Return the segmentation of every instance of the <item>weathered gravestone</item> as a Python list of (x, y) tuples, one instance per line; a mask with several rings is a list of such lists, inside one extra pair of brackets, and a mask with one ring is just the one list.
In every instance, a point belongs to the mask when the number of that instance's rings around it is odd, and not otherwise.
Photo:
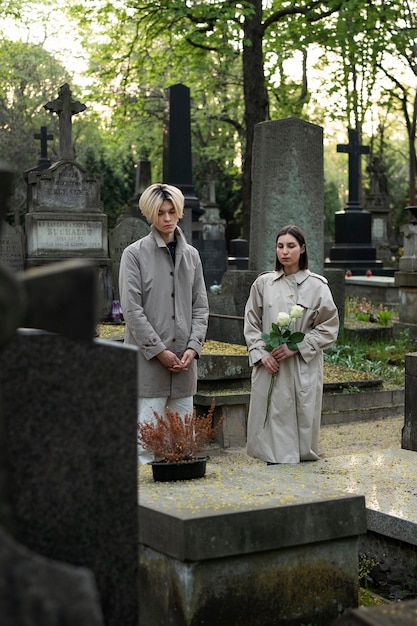
[(38, 266), (71, 258), (87, 258), (93, 261), (97, 272), (99, 287), (99, 314), (101, 319), (107, 318), (111, 310), (112, 294), (111, 264), (108, 251), (107, 224), (107, 216), (103, 213), (98, 179), (89, 175), (75, 160), (72, 143), (72, 116), (84, 110), (86, 105), (73, 101), (69, 87), (66, 83), (60, 89), (58, 98), (44, 105), (47, 110), (58, 114), (60, 131), (60, 160), (44, 170), (36, 169), (28, 172), (28, 211), (26, 215), (27, 267)]
[(307, 241), (310, 269), (321, 274), (323, 268), (324, 214), (323, 131), (321, 127), (296, 118), (287, 118), (256, 124), (255, 129), (253, 155), (251, 225), (250, 236), (249, 269), (260, 272), (274, 269), (276, 256), (276, 236), (280, 228), (288, 224), (296, 224), (304, 231)]
[(203, 201), (204, 213), (200, 218), (202, 226), (202, 239), (195, 239), (193, 245), (199, 250), (202, 262), (205, 280), (207, 288), (216, 284), (220, 285), (223, 276), (227, 268), (227, 252), (225, 236), (225, 220), (220, 217), (220, 210), (216, 202), (214, 181), (210, 181), (209, 186), (208, 197)]
[(113, 299), (119, 301), (120, 297), (119, 292), (119, 278), (120, 262), (123, 251), (128, 245), (145, 236), (150, 232), (150, 228), (145, 220), (140, 214), (138, 207), (138, 201), (142, 193), (151, 183), (151, 175), (150, 162), (146, 159), (140, 159), (137, 164), (135, 186), (135, 192), (131, 202), (132, 206), (117, 219), (115, 228), (109, 232), (109, 247), (112, 264)]
[(24, 236), (20, 228), (12, 226), (6, 222), (4, 220), (0, 226), (0, 260), (4, 262), (12, 271), (22, 271), (24, 268)]
[[(295, 118), (260, 123), (255, 126), (250, 246), (249, 251), (249, 271), (232, 270), (225, 273), (221, 288), (221, 296), (210, 296), (210, 312), (216, 314), (243, 315), (251, 284), (258, 274), (275, 269), (276, 249), (276, 236), (280, 228), (288, 224), (295, 224), (301, 227), (306, 236), (309, 259), (309, 269), (323, 275), (323, 232), (324, 212), (323, 207), (324, 189), (322, 128)], [(342, 319), (344, 306), (343, 272), (337, 270), (326, 274)], [(230, 342), (232, 322), (211, 317), (208, 334), (209, 338)], [(241, 329), (239, 343), (245, 343)]]
[(404, 252), (399, 262), (399, 271), (395, 273), (395, 283), (399, 290), (399, 322), (394, 324), (394, 333), (397, 334), (401, 331), (407, 329), (413, 339), (417, 339), (417, 219), (404, 225), (400, 228), (404, 238)]
[(126, 217), (116, 224), (115, 228), (109, 233), (109, 243), (110, 255), (112, 260), (113, 292), (113, 296), (115, 300), (120, 300), (118, 283), (121, 257), (123, 252), (126, 247), (135, 241), (147, 235), (151, 231), (146, 222), (137, 217)]
[(402, 434), (401, 447), (405, 449), (417, 451), (417, 405), (416, 401), (417, 393), (417, 352), (405, 355), (405, 395), (404, 418), (404, 426), (402, 430)]

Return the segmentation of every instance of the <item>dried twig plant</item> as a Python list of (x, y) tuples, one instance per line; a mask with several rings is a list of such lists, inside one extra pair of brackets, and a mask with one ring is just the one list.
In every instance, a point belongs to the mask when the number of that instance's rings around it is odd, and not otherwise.
[(214, 437), (224, 421), (224, 416), (220, 417), (217, 424), (213, 427), (213, 416), (215, 405), (214, 399), (207, 414), (203, 416), (197, 416), (194, 409), (192, 416), (186, 415), (183, 419), (178, 413), (168, 409), (166, 418), (161, 417), (156, 411), (154, 415), (157, 423), (145, 422), (138, 424), (138, 443), (142, 445), (144, 449), (153, 453), (156, 460), (176, 463), (194, 460), (202, 450)]

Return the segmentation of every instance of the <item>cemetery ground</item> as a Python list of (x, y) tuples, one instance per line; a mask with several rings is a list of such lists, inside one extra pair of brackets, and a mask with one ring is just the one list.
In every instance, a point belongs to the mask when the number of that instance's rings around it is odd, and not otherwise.
[[(326, 356), (325, 371), (325, 383), (338, 385), (342, 377), (347, 385), (344, 391), (348, 394), (356, 394), (361, 392), (360, 385), (369, 378), (379, 379), (381, 388), (389, 389), (404, 387), (404, 354), (416, 351), (416, 345), (404, 331), (394, 338), (391, 331), (392, 327), (384, 326), (380, 335), (374, 332), (370, 341), (369, 329), (373, 332), (378, 324), (356, 318), (345, 321), (345, 331)], [(347, 423), (325, 424), (321, 428), (320, 455), (323, 460), (350, 455), (373, 454), (385, 450), (401, 450), (401, 433), (404, 422), (404, 412), (399, 411), (394, 414), (380, 419), (362, 420)], [(359, 606), (369, 606), (389, 602), (417, 598), (417, 578), (404, 580), (391, 580), (386, 574), (388, 567), (381, 563), (369, 560), (363, 553), (360, 559), (360, 575)], [(243, 468), (260, 462), (247, 456), (244, 448), (235, 448), (227, 450), (213, 450), (211, 464), (215, 469), (219, 464), (236, 473)], [(234, 352), (245, 355), (246, 347), (209, 341), (205, 345), (205, 352)], [(123, 335), (123, 327), (112, 324), (103, 324), (98, 327), (99, 338), (121, 339)], [(361, 330), (365, 331), (361, 338)]]

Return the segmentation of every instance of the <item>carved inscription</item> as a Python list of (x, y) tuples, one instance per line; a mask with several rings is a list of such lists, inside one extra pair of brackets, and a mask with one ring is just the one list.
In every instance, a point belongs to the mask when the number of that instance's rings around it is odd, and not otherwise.
[(86, 192), (84, 188), (82, 176), (80, 171), (72, 166), (69, 165), (60, 169), (56, 177), (50, 180), (46, 179), (42, 179), (41, 187), (40, 202), (48, 206), (84, 206), (86, 198)]
[(38, 248), (45, 249), (98, 249), (102, 248), (102, 223), (89, 221), (67, 221), (41, 220), (37, 223), (38, 235)]

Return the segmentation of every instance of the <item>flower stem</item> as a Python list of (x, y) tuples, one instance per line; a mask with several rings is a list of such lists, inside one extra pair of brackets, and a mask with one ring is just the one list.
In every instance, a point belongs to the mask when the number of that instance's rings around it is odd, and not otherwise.
[(273, 375), (272, 373), (267, 398), (267, 405), (265, 419), (264, 421), (263, 428), (265, 428), (269, 412), (271, 397), (273, 386), (277, 375), (275, 372)]

